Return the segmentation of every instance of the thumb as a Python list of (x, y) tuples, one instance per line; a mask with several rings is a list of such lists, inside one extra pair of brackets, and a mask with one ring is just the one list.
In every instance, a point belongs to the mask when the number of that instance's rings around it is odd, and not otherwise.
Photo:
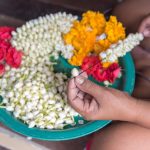
[(96, 84), (92, 82), (86, 78), (82, 76), (77, 76), (75, 79), (75, 83), (78, 88), (82, 91), (91, 95), (94, 97), (99, 96), (102, 92), (103, 94), (104, 89), (105, 91), (104, 87), (101, 87)]
[(139, 27), (139, 32), (142, 33), (143, 33), (144, 37), (150, 37), (150, 16), (147, 16), (142, 22)]

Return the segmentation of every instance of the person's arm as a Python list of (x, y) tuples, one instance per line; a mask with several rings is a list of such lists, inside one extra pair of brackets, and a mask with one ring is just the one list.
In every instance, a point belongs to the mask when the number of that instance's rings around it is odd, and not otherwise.
[(113, 120), (128, 121), (145, 127), (150, 128), (150, 102), (134, 98), (130, 96), (126, 93), (111, 88), (107, 88), (101, 87), (88, 80), (87, 77), (86, 77), (82, 75), (77, 77), (70, 80), (68, 87), (68, 98), (69, 102), (74, 109), (82, 115), (85, 119), (90, 120)]
[(141, 100), (137, 100), (137, 104), (135, 110), (136, 108), (136, 114), (134, 123), (138, 124), (145, 127), (150, 128), (150, 102), (148, 101)]

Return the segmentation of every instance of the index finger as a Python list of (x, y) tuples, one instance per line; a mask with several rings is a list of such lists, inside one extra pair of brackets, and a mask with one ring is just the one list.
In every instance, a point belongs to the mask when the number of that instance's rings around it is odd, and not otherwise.
[(67, 90), (67, 94), (69, 102), (70, 102), (76, 98), (77, 94), (79, 91), (79, 90), (75, 83), (75, 78), (71, 78), (68, 84)]

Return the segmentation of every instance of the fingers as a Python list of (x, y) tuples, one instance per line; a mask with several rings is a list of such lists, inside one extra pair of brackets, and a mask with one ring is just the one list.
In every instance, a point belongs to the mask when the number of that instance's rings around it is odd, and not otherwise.
[(76, 85), (75, 83), (75, 79), (73, 78), (69, 81), (67, 89), (67, 93), (68, 99), (72, 101), (73, 100), (76, 98), (77, 94), (79, 91), (79, 90)]
[(93, 97), (91, 95), (87, 94), (85, 94), (84, 99), (87, 100), (92, 100)]
[(83, 116), (84, 112), (84, 100), (77, 96), (74, 100), (71, 101), (70, 99), (70, 104), (77, 112)]
[(100, 94), (97, 93), (101, 93), (104, 89), (101, 87), (100, 87), (87, 79), (87, 75), (86, 73), (82, 73), (82, 74), (74, 78), (73, 78), (69, 81), (68, 88), (68, 100), (71, 106), (80, 114), (86, 119), (89, 120), (95, 120), (97, 115), (95, 115), (98, 111), (99, 105), (96, 98), (92, 98), (95, 96), (95, 97)]
[(88, 78), (88, 76), (86, 72), (84, 70), (83, 72), (79, 72), (81, 73), (80, 76), (82, 76), (86, 78)]
[(81, 76), (77, 76), (75, 79), (75, 83), (78, 88), (82, 91), (89, 94), (90, 95), (92, 95), (94, 97), (101, 95), (105, 89), (104, 88), (99, 86), (85, 78), (86, 77)]
[(67, 93), (69, 105), (70, 104), (79, 114), (83, 115), (83, 111), (84, 101), (83, 102), (84, 95), (85, 93), (79, 90), (75, 83), (75, 78), (73, 78), (69, 81), (68, 86), (68, 88)]
[(85, 95), (85, 93), (81, 91), (80, 90), (77, 94), (77, 98), (78, 97), (81, 99), (83, 99)]
[(150, 16), (149, 16), (145, 18), (142, 22), (139, 28), (139, 31), (141, 34), (142, 32), (145, 37), (150, 37)]
[[(67, 92), (68, 90), (67, 96), (68, 94), (68, 98), (69, 100), (73, 100), (77, 95), (78, 93), (80, 97), (83, 97), (84, 93), (83, 95), (83, 91), (78, 92), (80, 91), (79, 90), (75, 83), (75, 78), (71, 78), (71, 80), (69, 81), (67, 89), (68, 89)], [(83, 72), (83, 74), (82, 72), (80, 76), (82, 76), (86, 78), (88, 78), (88, 74), (87, 76), (86, 72)]]
[(83, 99), (77, 96), (72, 102), (71, 100), (71, 106), (80, 114), (87, 120), (97, 120), (97, 114), (99, 110), (99, 105), (94, 98), (90, 98), (92, 97), (88, 95), (85, 95)]

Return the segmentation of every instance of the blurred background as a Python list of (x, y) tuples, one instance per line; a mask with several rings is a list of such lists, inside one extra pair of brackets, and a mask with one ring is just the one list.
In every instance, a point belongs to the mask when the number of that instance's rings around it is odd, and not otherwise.
[(17, 26), (21, 25), (25, 21), (35, 18), (39, 16), (42, 16), (49, 13), (54, 13), (59, 11), (63, 11), (70, 12), (74, 14), (79, 15), (83, 12), (90, 9), (91, 10), (97, 10), (104, 11), (108, 9), (113, 7), (116, 4), (117, 0), (0, 0), (0, 25), (8, 25)]

